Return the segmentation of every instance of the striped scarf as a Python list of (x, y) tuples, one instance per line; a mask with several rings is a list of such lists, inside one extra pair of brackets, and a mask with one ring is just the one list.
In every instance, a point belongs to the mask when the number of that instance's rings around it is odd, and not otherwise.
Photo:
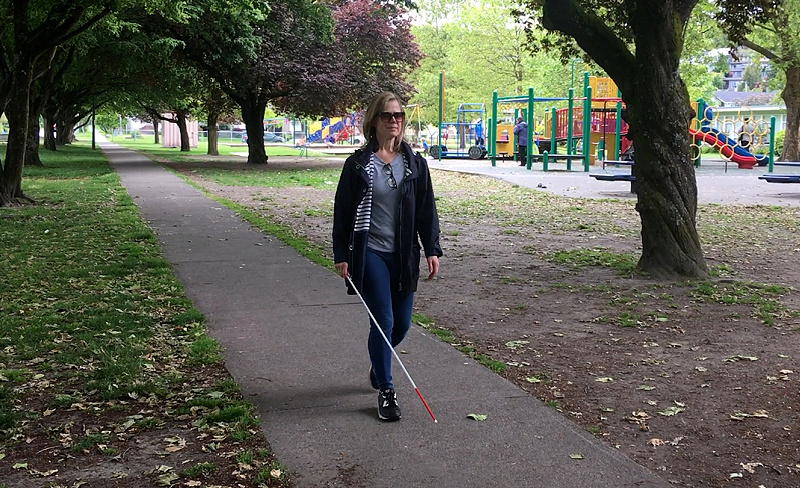
[[(368, 232), (370, 227), (372, 199), (373, 199), (373, 192), (374, 170), (377, 163), (375, 152), (370, 155), (370, 161), (365, 168), (368, 175), (368, 186), (366, 194), (359, 204), (356, 210), (356, 215), (354, 228), (354, 232)], [(404, 153), (402, 153), (405, 171), (404, 172), (406, 178), (411, 174), (410, 166)]]

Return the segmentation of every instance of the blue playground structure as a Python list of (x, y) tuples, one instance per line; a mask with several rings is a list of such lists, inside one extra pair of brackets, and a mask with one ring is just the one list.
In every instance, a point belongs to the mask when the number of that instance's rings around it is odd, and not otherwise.
[[(427, 148), (428, 154), (433, 158), (459, 158), (482, 159), (486, 157), (487, 152), (485, 142), (486, 133), (484, 123), (485, 107), (483, 103), (462, 103), (458, 106), (456, 122), (441, 122), (439, 129), (439, 136), (442, 144), (438, 146), (434, 144)], [(453, 141), (449, 141), (450, 128), (454, 128), (455, 135)], [(454, 149), (450, 149), (447, 144), (452, 142)]]

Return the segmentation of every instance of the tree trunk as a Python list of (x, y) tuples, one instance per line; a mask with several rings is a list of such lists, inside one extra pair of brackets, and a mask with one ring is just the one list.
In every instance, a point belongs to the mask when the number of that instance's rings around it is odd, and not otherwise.
[(266, 103), (250, 103), (241, 105), (242, 117), (246, 127), (248, 138), (248, 164), (268, 164), (268, 159), (265, 149), (263, 137), (264, 133), (263, 123), (263, 119), (266, 107)]
[(39, 116), (35, 115), (31, 112), (29, 120), (29, 127), (26, 145), (25, 166), (44, 166), (39, 155), (39, 132), (40, 128), (39, 121)]
[(56, 125), (53, 119), (48, 114), (44, 114), (43, 119), (44, 133), (43, 142), (43, 146), (47, 149), (53, 151), (57, 150), (56, 143), (56, 137), (55, 133)]
[(617, 36), (593, 11), (572, 0), (544, 0), (543, 24), (546, 28), (559, 30), (572, 37), (616, 81), (626, 105), (632, 136), (636, 149), (635, 161), (637, 205), (642, 224), (642, 254), (637, 268), (657, 279), (671, 279), (681, 277), (707, 277), (708, 273), (696, 228), (697, 190), (693, 164), (690, 157), (688, 128), (691, 115), (687, 89), (677, 73), (686, 23), (697, 0), (675, 0), (668, 2), (626, 1), (631, 29), (634, 35), (635, 51), (631, 51), (628, 44)]
[(9, 98), (5, 113), (9, 124), (9, 130), (5, 164), (0, 179), (0, 206), (7, 206), (21, 199), (25, 199), (21, 186), (23, 170), (25, 164), (26, 146), (28, 133), (30, 98), (30, 89), (32, 81), (32, 67), (29, 65), (16, 71), (13, 76)]
[(683, 277), (708, 277), (708, 272), (696, 227), (697, 189), (695, 170), (691, 157), (688, 129), (692, 115), (687, 88), (678, 75), (679, 42), (671, 36), (680, 30), (668, 28), (675, 17), (674, 13), (641, 7), (633, 19), (640, 24), (636, 36), (635, 71), (629, 74), (632, 80), (627, 86), (629, 93), (623, 93), (633, 129), (633, 139), (636, 150), (635, 160), (637, 203), (636, 207), (642, 222), (642, 253), (637, 268), (657, 279), (671, 279)]
[(158, 145), (160, 142), (159, 133), (160, 119), (156, 117), (152, 117), (152, 123), (154, 131), (154, 144)]
[(219, 115), (216, 111), (210, 110), (208, 114), (207, 123), (208, 135), (207, 140), (208, 144), (207, 155), (217, 156), (219, 155), (218, 144), (218, 130), (217, 123)]
[(180, 152), (188, 152), (191, 150), (187, 125), (187, 111), (183, 110), (177, 110), (176, 115), (177, 125), (179, 130), (180, 136)]
[(787, 107), (787, 114), (786, 116), (787, 124), (785, 132), (783, 149), (779, 160), (786, 161), (800, 161), (800, 66), (790, 66), (785, 70), (786, 76), (786, 85), (781, 95)]
[(75, 125), (60, 117), (55, 121), (55, 134), (54, 143), (61, 146), (73, 143), (74, 137)]

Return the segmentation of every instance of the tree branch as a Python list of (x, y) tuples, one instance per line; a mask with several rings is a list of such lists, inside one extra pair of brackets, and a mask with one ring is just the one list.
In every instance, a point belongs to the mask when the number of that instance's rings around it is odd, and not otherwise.
[(743, 39), (741, 42), (742, 45), (748, 48), (761, 54), (767, 58), (771, 60), (776, 60), (780, 59), (780, 56), (770, 50), (747, 39)]
[(620, 89), (625, 92), (630, 79), (630, 73), (634, 72), (635, 64), (635, 59), (625, 43), (597, 16), (592, 12), (588, 12), (574, 0), (544, 0), (543, 15), (543, 26), (549, 30), (556, 30), (574, 38), (578, 45), (617, 82)]

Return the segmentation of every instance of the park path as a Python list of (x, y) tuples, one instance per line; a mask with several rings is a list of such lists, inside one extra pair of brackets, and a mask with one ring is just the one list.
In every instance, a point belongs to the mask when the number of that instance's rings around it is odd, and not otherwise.
[[(280, 462), (291, 471), (298, 487), (358, 487), (373, 488), (418, 487), (656, 488), (670, 485), (510, 383), (414, 325), (402, 347), (402, 359), (440, 422), (434, 424), (398, 367), (395, 376), (404, 419), (387, 425), (376, 417), (377, 395), (368, 384), (366, 343), (367, 323), (363, 307), (346, 293), (341, 278), (302, 257), (285, 244), (244, 222), (226, 207), (210, 199), (166, 169), (140, 154), (106, 142), (101, 146), (146, 221), (156, 233), (162, 249), (195, 306), (206, 315), (210, 334), (223, 345), (227, 368), (241, 387), (243, 395), (257, 407), (263, 430)], [(469, 413), (487, 414), (485, 422), (467, 419)]]

